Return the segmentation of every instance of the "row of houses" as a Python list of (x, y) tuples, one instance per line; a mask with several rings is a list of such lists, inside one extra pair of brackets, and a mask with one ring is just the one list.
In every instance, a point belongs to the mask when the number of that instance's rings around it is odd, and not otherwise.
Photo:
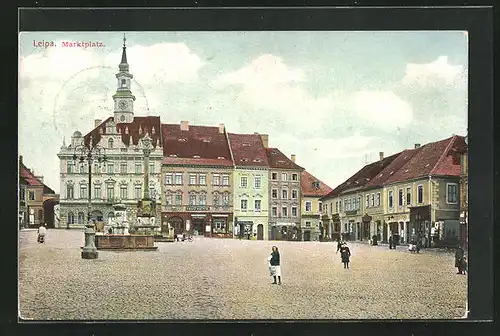
[(240, 134), (228, 133), (222, 123), (216, 127), (191, 125), (186, 121), (176, 124), (161, 124), (159, 117), (135, 117), (131, 123), (116, 123), (115, 118), (111, 117), (104, 121), (96, 120), (94, 129), (85, 136), (75, 131), (69, 145), (63, 145), (59, 154), (61, 166), (61, 226), (80, 227), (84, 224), (88, 195), (88, 167), (84, 164), (76, 167), (73, 161), (74, 148), (80, 144), (100, 144), (106, 149), (107, 161), (105, 165), (96, 164), (93, 168), (92, 202), (95, 218), (104, 222), (113, 217), (113, 204), (119, 202), (126, 205), (132, 219), (137, 213), (137, 205), (144, 192), (144, 162), (143, 145), (140, 140), (142, 134), (151, 134), (153, 147), (149, 159), (149, 192), (159, 205), (157, 215), (161, 222), (162, 231), (167, 232), (169, 226), (180, 232), (187, 231), (207, 236), (230, 237), (242, 235), (253, 236), (257, 239), (292, 239), (319, 240), (321, 228), (321, 204), (318, 199), (333, 190), (324, 183), (309, 173), (295, 162), (295, 154), (289, 158), (278, 149), (268, 146), (268, 136), (263, 134)]
[(54, 227), (54, 223), (55, 217), (54, 208), (58, 203), (59, 199), (59, 195), (55, 193), (52, 189), (43, 183), (43, 176), (36, 176), (32, 170), (26, 167), (23, 161), (23, 156), (19, 156), (18, 205), (18, 218), (20, 227), (37, 227), (45, 223), (50, 227)]
[(453, 245), (466, 239), (466, 223), (460, 207), (466, 207), (466, 203), (460, 201), (467, 189), (466, 181), (467, 177), (466, 164), (467, 145), (464, 137), (455, 135), (449, 138), (422, 146), (418, 144), (411, 148), (387, 157), (381, 151), (379, 160), (365, 166), (329, 193), (320, 199), (324, 209), (322, 220), (326, 228), (326, 235), (335, 239), (340, 237), (349, 240), (369, 241), (374, 240), (388, 242), (390, 235), (399, 243), (407, 244), (412, 239), (419, 240), (424, 246)]

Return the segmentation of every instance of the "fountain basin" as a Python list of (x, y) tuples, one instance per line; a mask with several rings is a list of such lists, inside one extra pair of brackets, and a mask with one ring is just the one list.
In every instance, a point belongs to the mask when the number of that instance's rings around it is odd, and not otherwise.
[(149, 251), (158, 249), (158, 247), (154, 245), (154, 235), (132, 235), (110, 234), (104, 235), (95, 235), (95, 245), (98, 250), (145, 250)]

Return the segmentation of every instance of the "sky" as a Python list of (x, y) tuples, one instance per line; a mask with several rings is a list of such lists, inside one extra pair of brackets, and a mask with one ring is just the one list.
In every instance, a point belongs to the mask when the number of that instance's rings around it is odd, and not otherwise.
[[(269, 133), (269, 146), (278, 148), (288, 156), (296, 153), (296, 162), (333, 189), (368, 163), (378, 161), (380, 151), (388, 156), (413, 146), (448, 138), (454, 134), (466, 135), (467, 124), (468, 36), (462, 31), (367, 32), (307, 31), (273, 32), (234, 32), (24, 32), (19, 35), (19, 112), (18, 124), (19, 152), (25, 164), (38, 175), (44, 175), (44, 183), (56, 191), (60, 191), (58, 154), (64, 138), (68, 144), (75, 129), (87, 134), (94, 127), (94, 119), (104, 119), (113, 115), (113, 101), (124, 33), (127, 39), (127, 58), (133, 78), (132, 92), (137, 98), (134, 107), (136, 116), (160, 116), (163, 123), (178, 123), (186, 119), (190, 124), (213, 126), (224, 123), (229, 133)], [(99, 47), (63, 47), (63, 41), (98, 42)], [(38, 47), (51, 42), (54, 46)]]

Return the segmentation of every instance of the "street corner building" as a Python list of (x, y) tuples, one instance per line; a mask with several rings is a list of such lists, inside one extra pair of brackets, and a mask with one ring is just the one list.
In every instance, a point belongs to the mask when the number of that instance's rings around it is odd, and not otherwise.
[(43, 183), (43, 176), (36, 176), (31, 169), (27, 168), (23, 161), (23, 156), (19, 155), (18, 187), (18, 213), (19, 227), (37, 227), (44, 223), (50, 228), (57, 226), (59, 221), (59, 216), (58, 212), (59, 204), (59, 195), (55, 193), (52, 189)]
[(437, 246), (452, 246), (465, 239), (465, 230), (460, 227), (460, 197), (459, 190), (460, 178), (464, 176), (460, 158), (462, 153), (466, 153), (467, 145), (463, 136), (455, 135), (449, 138), (422, 146), (418, 143), (412, 148), (387, 157), (381, 151), (379, 160), (366, 166), (321, 199), (326, 216), (329, 220), (335, 234), (347, 240), (371, 241), (375, 240), (385, 242), (392, 236), (398, 244), (408, 244), (411, 240), (420, 241), (424, 247)]
[[(301, 226), (301, 238), (305, 241), (320, 241), (332, 239), (332, 228), (328, 225), (323, 225), (323, 205), (320, 199), (331, 192), (332, 188), (327, 185), (305, 170), (301, 172)], [(325, 224), (329, 224), (328, 219)]]

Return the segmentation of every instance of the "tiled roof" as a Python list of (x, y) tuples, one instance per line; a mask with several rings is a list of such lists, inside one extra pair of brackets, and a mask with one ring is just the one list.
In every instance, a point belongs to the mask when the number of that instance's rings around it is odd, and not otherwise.
[[(302, 195), (307, 197), (308, 196), (314, 197), (315, 196), (320, 197), (325, 195), (332, 191), (332, 188), (327, 185), (306, 171), (302, 171), (301, 174), (301, 187)], [(318, 184), (315, 183), (320, 183)]]
[(42, 186), (44, 185), (40, 180), (36, 178), (34, 174), (32, 174), (30, 170), (22, 163), (20, 163), (20, 177), (24, 178), (29, 186)]
[(383, 185), (385, 181), (386, 181), (409, 162), (421, 149), (421, 147), (414, 149), (408, 149), (396, 154), (398, 156), (377, 175), (370, 180), (370, 181), (363, 187), (367, 189), (379, 187)]
[(453, 136), (446, 139), (424, 145), (411, 159), (408, 163), (396, 172), (383, 183), (390, 184), (411, 179), (433, 175), (460, 176), (460, 163), (453, 154), (453, 149), (460, 149), (466, 145), (462, 136)]
[(298, 165), (281, 152), (279, 149), (275, 148), (268, 148), (266, 149), (267, 153), (268, 163), (269, 163), (269, 167), (273, 168), (284, 169), (304, 170), (304, 168)]
[(42, 186), (44, 191), (44, 194), (55, 194), (55, 192), (49, 187), (42, 182), (37, 178), (35, 176), (23, 163), (20, 163), (20, 167), (19, 174), (20, 183), (24, 180), (28, 186)]
[(262, 166), (266, 167), (269, 166), (266, 151), (263, 145), (260, 135), (256, 134), (237, 134), (229, 133), (228, 135), (235, 166)]
[(189, 165), (212, 166), (225, 166), (232, 167), (234, 163), (230, 160), (226, 159), (216, 159), (194, 158), (186, 158), (164, 157), (162, 163), (169, 165)]
[(200, 162), (200, 164), (208, 164), (217, 162), (217, 165), (230, 163), (232, 165), (230, 149), (224, 132), (222, 133), (219, 132), (219, 127), (201, 126), (195, 126), (189, 125), (189, 131), (181, 130), (180, 124), (162, 124), (163, 149), (164, 163), (182, 162), (177, 159), (209, 159), (204, 161), (198, 160), (184, 160), (185, 164), (195, 164), (195, 162)]
[(376, 176), (391, 163), (397, 158), (400, 153), (398, 153), (388, 157), (365, 166), (347, 180), (338, 186), (325, 196), (324, 195), (323, 199), (327, 199), (338, 195), (345, 191), (352, 189), (358, 189), (364, 187), (370, 180)]
[[(127, 146), (134, 145), (138, 145), (140, 138), (147, 132), (152, 139), (152, 143), (153, 149), (161, 145), (161, 124), (159, 116), (148, 116), (144, 117), (135, 117), (132, 123), (116, 123), (116, 129), (121, 135), (123, 143)], [(92, 144), (93, 146), (99, 142), (102, 134), (106, 134), (106, 124), (114, 118), (110, 117), (96, 127), (90, 132), (84, 136), (84, 142), (85, 146), (89, 146), (90, 136), (92, 137)]]

